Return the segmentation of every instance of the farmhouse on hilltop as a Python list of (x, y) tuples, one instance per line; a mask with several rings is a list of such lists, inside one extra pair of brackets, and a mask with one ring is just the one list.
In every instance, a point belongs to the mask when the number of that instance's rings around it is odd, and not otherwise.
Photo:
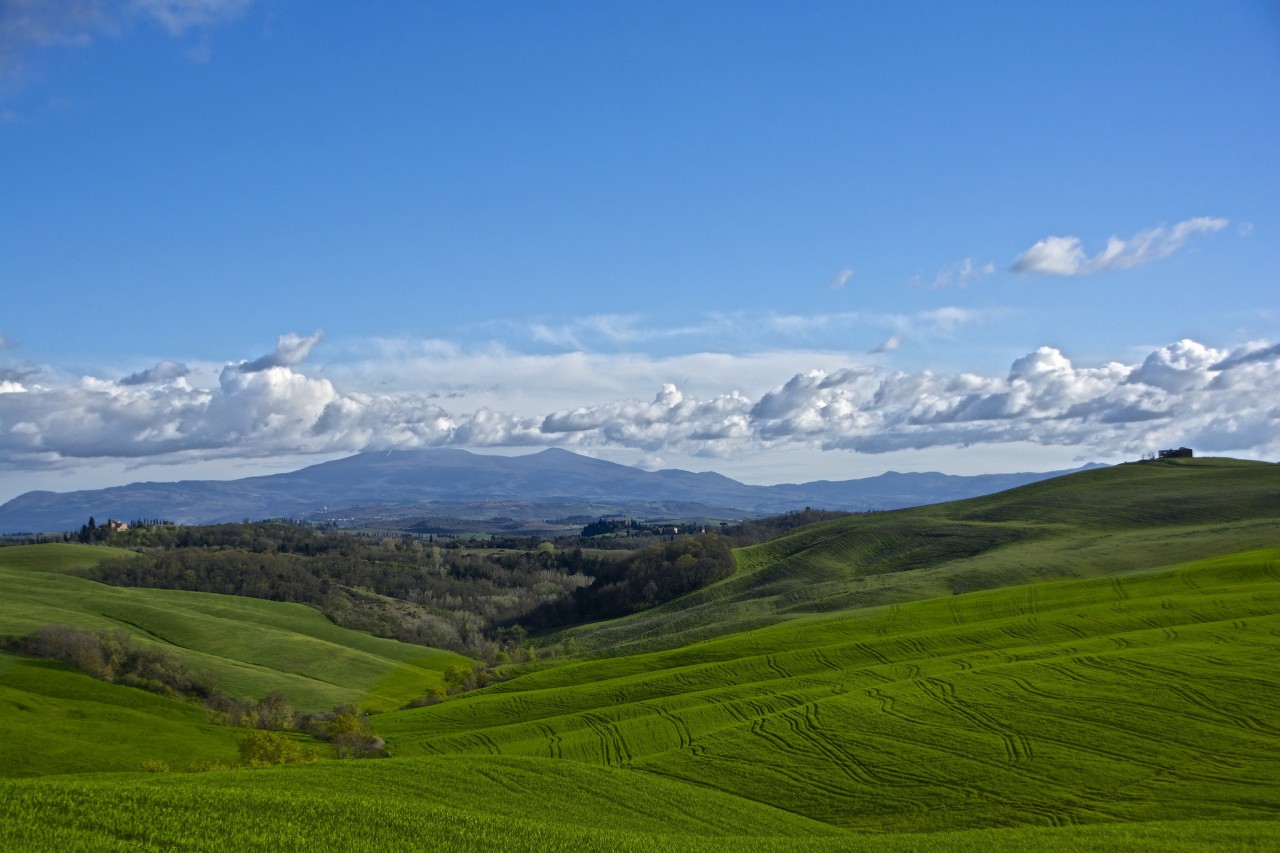
[(1181, 447), (1177, 449), (1160, 450), (1158, 453), (1158, 459), (1183, 458), (1193, 458), (1194, 454), (1192, 449), (1187, 447)]

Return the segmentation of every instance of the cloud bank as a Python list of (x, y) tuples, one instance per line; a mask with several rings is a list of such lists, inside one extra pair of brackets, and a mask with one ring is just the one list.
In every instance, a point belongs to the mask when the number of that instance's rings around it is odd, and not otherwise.
[(1072, 276), (1090, 275), (1106, 271), (1133, 268), (1167, 256), (1178, 250), (1195, 234), (1217, 232), (1228, 225), (1226, 218), (1198, 217), (1183, 221), (1171, 227), (1161, 226), (1145, 230), (1127, 239), (1111, 236), (1103, 250), (1091, 258), (1087, 256), (1080, 238), (1073, 236), (1051, 236), (1038, 241), (1015, 260), (1012, 269), (1020, 273)]
[(375, 393), (365, 388), (339, 388), (332, 380), (307, 375), (301, 363), (321, 337), (282, 336), (275, 352), (254, 361), (225, 365), (211, 382), (192, 382), (193, 373), (178, 362), (165, 362), (120, 380), (13, 375), (0, 383), (0, 469), (23, 470), (69, 466), (96, 459), (199, 460), (447, 446), (478, 448), (559, 446), (577, 449), (608, 448), (724, 458), (795, 446), (873, 454), (912, 449), (1017, 443), (1074, 447), (1091, 454), (1134, 457), (1156, 447), (1187, 445), (1207, 453), (1245, 452), (1263, 457), (1280, 455), (1280, 346), (1262, 340), (1230, 352), (1185, 339), (1153, 350), (1137, 363), (1078, 367), (1060, 350), (1043, 346), (1013, 361), (1005, 375), (892, 371), (870, 364), (800, 371), (753, 395), (731, 388), (695, 396), (674, 382), (662, 383), (650, 397), (589, 401), (548, 411), (515, 411), (487, 405), (462, 410), (445, 395)]

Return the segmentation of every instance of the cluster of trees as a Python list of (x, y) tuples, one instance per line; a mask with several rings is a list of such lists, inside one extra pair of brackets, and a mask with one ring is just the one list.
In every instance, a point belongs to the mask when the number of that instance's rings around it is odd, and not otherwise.
[(92, 515), (86, 524), (82, 525), (76, 537), (76, 541), (86, 544), (105, 542), (114, 530), (114, 521), (110, 519), (107, 525), (98, 526), (95, 519)]
[(591, 584), (555, 600), (547, 602), (525, 616), (521, 623), (531, 631), (596, 619), (612, 618), (652, 607), (732, 575), (735, 569), (731, 543), (726, 537), (715, 534), (704, 534), (697, 536), (681, 537), (640, 549), (623, 559), (600, 565)]
[[(731, 548), (767, 539), (798, 527), (844, 514), (809, 509), (721, 528), (720, 534), (652, 535), (651, 526), (633, 521), (600, 520), (583, 531), (625, 529), (629, 536), (571, 540), (558, 546), (537, 539), (513, 538), (482, 548), (416, 536), (373, 537), (285, 522), (223, 524), (197, 527), (141, 522), (109, 535), (113, 544), (132, 548), (136, 553), (107, 559), (81, 573), (90, 579), (114, 585), (182, 589), (302, 603), (316, 607), (340, 625), (407, 642), (453, 649), (491, 663), (528, 659), (530, 652), (523, 641), (523, 629), (543, 631), (592, 619), (609, 618), (652, 607), (726, 577), (735, 570)], [(597, 544), (626, 545), (630, 550), (583, 549)]]
[(584, 526), (580, 534), (583, 539), (596, 537), (615, 535), (634, 536), (646, 534), (660, 535), (664, 530), (662, 526), (642, 523), (634, 519), (626, 519), (606, 518), (602, 517)]
[(143, 689), (176, 698), (192, 697), (208, 701), (219, 695), (216, 676), (210, 673), (196, 673), (175, 654), (165, 649), (137, 646), (125, 630), (91, 630), (63, 625), (46, 625), (29, 636), (4, 638), (0, 641), (7, 650), (18, 654), (64, 662), (98, 679)]
[(526, 551), (480, 551), (434, 545), (412, 537), (389, 539), (363, 538), (283, 523), (260, 523), (163, 530), (166, 542), (127, 556), (109, 558), (81, 573), (91, 579), (113, 585), (193, 590), (303, 603), (315, 606), (340, 625), (408, 642), (453, 649), (489, 660), (518, 652), (518, 643), (495, 632), (495, 626), (518, 622), (525, 613), (588, 584), (609, 558), (586, 556), (581, 550), (557, 551), (549, 545)]
[(736, 548), (769, 540), (804, 526), (847, 516), (854, 514), (842, 511), (818, 510), (807, 507), (803, 510), (797, 510), (778, 515), (745, 521), (732, 525), (723, 524), (720, 533), (730, 540)]

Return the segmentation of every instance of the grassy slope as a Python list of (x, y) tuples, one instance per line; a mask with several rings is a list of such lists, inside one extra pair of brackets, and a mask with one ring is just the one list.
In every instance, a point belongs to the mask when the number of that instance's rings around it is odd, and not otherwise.
[(144, 761), (161, 761), (178, 770), (195, 763), (234, 763), (238, 758), (239, 730), (209, 725), (201, 708), (135, 689), (101, 682), (57, 663), (27, 660), (0, 653), (0, 776), (31, 776), (92, 771), (138, 770)]
[(39, 780), (0, 781), (0, 849), (30, 851), (179, 849), (229, 851), (342, 849), (351, 851), (486, 850), (569, 851), (716, 851), (746, 849), (765, 851), (922, 851), (926, 853), (981, 853), (1045, 848), (1096, 851), (1194, 850), (1239, 851), (1263, 849), (1273, 840), (1270, 823), (1255, 821), (1211, 822), (1193, 821), (868, 836), (853, 835), (759, 804), (640, 773), (545, 760), (473, 757), (404, 759), (373, 763), (326, 764), (190, 775), (116, 775)]
[(397, 707), (426, 689), (440, 685), (444, 667), (469, 661), (450, 652), (396, 642), (335, 626), (316, 611), (303, 605), (193, 592), (110, 587), (60, 572), (101, 558), (112, 550), (80, 545), (54, 544), (0, 548), (0, 634), (21, 635), (51, 623), (127, 629), (144, 642), (155, 642), (175, 649), (198, 669), (216, 672), (225, 691), (255, 699), (273, 690), (284, 690), (300, 708), (315, 708), (350, 702), (378, 710)]
[(1190, 459), (1134, 464), (1077, 473), (982, 498), (851, 517), (818, 524), (737, 552), (739, 570), (733, 577), (665, 605), (624, 618), (571, 629), (549, 639), (570, 639), (581, 651), (616, 654), (677, 647), (722, 634), (778, 623), (802, 614), (897, 603), (1046, 580), (1114, 574), (1260, 548), (1280, 547), (1280, 465), (1227, 459)]
[[(624, 850), (938, 850), (1242, 850), (1280, 847), (1280, 681), (1273, 666), (1280, 646), (1280, 559), (1276, 468), (1198, 460), (1087, 473), (991, 498), (820, 525), (742, 553), (736, 577), (666, 608), (578, 633), (588, 645), (617, 640), (648, 652), (555, 665), (442, 705), (376, 717), (397, 758), (392, 761), (164, 777), (73, 778), (0, 782), (0, 847), (134, 849), (314, 849), (494, 848)], [(696, 620), (722, 619), (701, 642), (661, 651), (664, 630), (691, 637)], [(822, 837), (824, 824), (858, 832)]]
[[(1280, 684), (1273, 667), (1280, 633), (1280, 549), (1127, 576), (1060, 582), (806, 619), (670, 652), (571, 664), (436, 706), (376, 718), (401, 759), (195, 775), (82, 777), (0, 783), (0, 848), (193, 849), (499, 849), (516, 839), (529, 850), (720, 850), (739, 845), (764, 850), (1254, 850), (1280, 844)], [(831, 835), (833, 825), (858, 833)]]
[(1269, 550), (1128, 576), (1048, 583), (802, 619), (665, 652), (579, 663), (542, 671), (445, 705), (381, 716), (377, 723), (396, 753), (533, 754), (638, 769), (687, 780), (857, 830), (904, 832), (1008, 825), (1197, 819), (1259, 819), (1280, 816), (1280, 679), (1272, 675), (1280, 641), (1280, 550)]

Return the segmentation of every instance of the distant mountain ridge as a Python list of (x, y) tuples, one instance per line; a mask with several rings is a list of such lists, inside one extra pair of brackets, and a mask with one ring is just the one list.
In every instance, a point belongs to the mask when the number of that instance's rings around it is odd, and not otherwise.
[(560, 515), (625, 513), (653, 517), (664, 514), (721, 516), (773, 514), (806, 507), (858, 511), (898, 508), (989, 494), (1068, 472), (962, 475), (888, 472), (872, 478), (763, 486), (747, 485), (713, 472), (697, 473), (675, 469), (648, 471), (556, 449), (515, 457), (477, 454), (454, 448), (363, 453), (286, 473), (224, 481), (145, 482), (110, 488), (62, 493), (34, 490), (0, 506), (0, 533), (45, 532), (76, 529), (91, 516), (106, 519), (162, 518), (189, 525), (278, 517), (314, 519), (333, 517), (345, 510), (384, 507), (402, 517), (446, 514), (482, 518), (498, 515), (541, 519), (552, 509)]

